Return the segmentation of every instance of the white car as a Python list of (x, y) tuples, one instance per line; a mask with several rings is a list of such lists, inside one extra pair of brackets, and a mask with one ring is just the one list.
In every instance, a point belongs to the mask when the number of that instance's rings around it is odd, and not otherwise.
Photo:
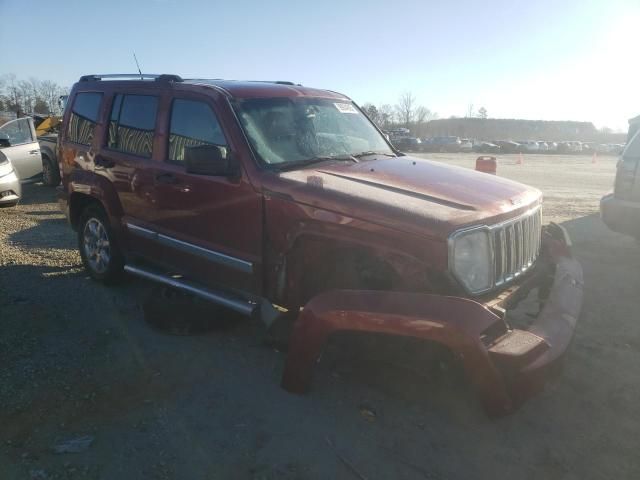
[(572, 141), (568, 142), (570, 149), (571, 152), (575, 153), (582, 152), (583, 150), (583, 146), (581, 142), (577, 141)]
[(523, 141), (517, 142), (521, 145), (525, 152), (530, 153), (538, 152), (540, 149), (538, 142), (530, 140), (528, 141)]
[(473, 151), (474, 144), (473, 143), (470, 139), (461, 139), (461, 142), (459, 147), (461, 152), (469, 152)]
[(543, 141), (539, 141), (537, 142), (539, 149), (539, 151), (544, 152), (542, 151), (547, 152), (549, 149), (549, 147), (547, 143)]
[(8, 122), (0, 126), (0, 151), (10, 158), (14, 169), (21, 183), (27, 183), (38, 180), (42, 177), (43, 167), (39, 144), (36, 136), (36, 132), (32, 118), (28, 117), (23, 117)]
[(15, 172), (12, 164), (8, 157), (0, 151), (0, 207), (8, 207), (15, 206), (19, 201), (21, 197), (21, 185), (18, 177)]

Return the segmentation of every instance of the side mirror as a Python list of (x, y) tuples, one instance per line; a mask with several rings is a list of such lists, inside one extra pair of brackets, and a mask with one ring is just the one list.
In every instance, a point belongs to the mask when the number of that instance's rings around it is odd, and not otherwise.
[(4, 133), (0, 133), (0, 148), (6, 148), (11, 146), (11, 143), (8, 137)]
[(199, 146), (185, 147), (185, 162), (186, 172), (199, 175), (222, 176), (230, 177), (235, 176), (239, 173), (235, 163), (232, 159), (227, 147), (216, 145), (197, 145)]

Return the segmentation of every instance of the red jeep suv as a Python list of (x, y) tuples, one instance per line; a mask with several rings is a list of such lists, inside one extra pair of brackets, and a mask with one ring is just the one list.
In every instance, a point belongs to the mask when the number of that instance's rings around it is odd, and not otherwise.
[[(283, 378), (283, 388), (300, 393), (309, 387), (313, 369), (330, 334), (340, 331), (363, 331), (415, 337), (444, 346), (457, 357), (490, 413), (506, 413), (543, 386), (548, 373), (558, 365), (572, 336), (582, 299), (582, 271), (569, 252), (567, 234), (559, 226), (541, 227), (541, 193), (536, 189), (491, 175), (408, 156), (398, 152), (356, 104), (342, 94), (284, 82), (185, 80), (175, 75), (87, 75), (74, 85), (65, 111), (58, 148), (61, 175), (60, 203), (77, 233), (82, 260), (91, 277), (108, 284), (116, 281), (126, 272), (179, 289), (243, 313), (260, 316), (268, 325), (283, 309), (296, 313)], [(511, 313), (530, 292), (540, 294), (538, 316), (522, 321)]]

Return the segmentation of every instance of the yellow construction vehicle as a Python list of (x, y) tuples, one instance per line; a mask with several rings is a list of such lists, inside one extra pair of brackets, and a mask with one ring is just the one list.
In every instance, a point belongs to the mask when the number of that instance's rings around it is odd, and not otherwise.
[(63, 119), (58, 116), (44, 116), (34, 115), (33, 117), (36, 130), (36, 136), (39, 137), (44, 135), (48, 133), (57, 133), (59, 125)]

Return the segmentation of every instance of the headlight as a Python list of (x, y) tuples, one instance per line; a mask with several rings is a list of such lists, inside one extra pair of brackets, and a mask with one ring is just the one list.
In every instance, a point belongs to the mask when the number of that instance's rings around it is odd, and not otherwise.
[(480, 293), (491, 288), (492, 284), (493, 266), (489, 234), (488, 230), (484, 228), (479, 228), (455, 233), (450, 237), (449, 246), (449, 264), (451, 272), (469, 293)]

